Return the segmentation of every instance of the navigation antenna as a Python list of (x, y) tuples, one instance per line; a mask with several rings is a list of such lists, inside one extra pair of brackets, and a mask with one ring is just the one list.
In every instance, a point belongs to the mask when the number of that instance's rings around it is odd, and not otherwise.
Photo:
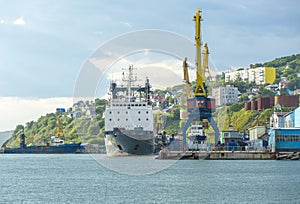
[(123, 76), (122, 81), (127, 82), (128, 92), (127, 91), (127, 96), (130, 97), (131, 95), (131, 88), (134, 83), (135, 82), (137, 81), (137, 77), (135, 76), (134, 78), (133, 73), (133, 69), (134, 69), (133, 65), (129, 65), (129, 69), (128, 69), (129, 71), (126, 77), (124, 71), (122, 74)]

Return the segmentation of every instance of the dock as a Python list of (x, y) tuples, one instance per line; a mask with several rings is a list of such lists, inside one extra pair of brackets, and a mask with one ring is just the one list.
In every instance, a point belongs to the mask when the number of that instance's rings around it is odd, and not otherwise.
[(164, 160), (273, 160), (277, 159), (277, 153), (273, 152), (245, 151), (208, 151), (210, 152), (202, 151), (171, 151), (163, 150), (161, 151), (160, 151), (157, 159)]

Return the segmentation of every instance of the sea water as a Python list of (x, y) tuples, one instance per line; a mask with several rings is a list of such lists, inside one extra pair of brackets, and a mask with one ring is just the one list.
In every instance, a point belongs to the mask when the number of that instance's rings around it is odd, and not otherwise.
[[(250, 160), (244, 161), (223, 161), (193, 160), (163, 161), (157, 160), (153, 157), (126, 157), (108, 158), (104, 155), (91, 155), (85, 154), (63, 155), (15, 155), (1, 154), (0, 159), (1, 185), (0, 196), (0, 203), (131, 203), (300, 203), (300, 161), (269, 161), (265, 160), (259, 161)], [(110, 162), (119, 164), (117, 168), (109, 165)], [(155, 166), (155, 170), (147, 171), (150, 165)], [(139, 171), (130, 168), (136, 168), (142, 166)]]

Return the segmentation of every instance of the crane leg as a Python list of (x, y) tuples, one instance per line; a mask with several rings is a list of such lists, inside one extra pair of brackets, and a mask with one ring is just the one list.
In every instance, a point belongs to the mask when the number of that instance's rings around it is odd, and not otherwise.
[(184, 126), (182, 136), (183, 134), (183, 144), (184, 148), (186, 144), (186, 134), (187, 130), (189, 127), (192, 121), (193, 121), (193, 117), (189, 117), (187, 121)]
[(209, 117), (208, 119), (213, 128), (215, 132), (215, 146), (218, 144), (219, 140), (219, 130), (216, 123), (213, 118), (214, 117)]

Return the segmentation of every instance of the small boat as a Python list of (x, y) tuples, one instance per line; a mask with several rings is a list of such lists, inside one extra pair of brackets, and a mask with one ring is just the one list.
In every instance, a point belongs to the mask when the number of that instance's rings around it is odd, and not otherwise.
[(188, 140), (188, 149), (192, 151), (207, 151), (208, 149), (208, 144), (206, 140), (206, 136), (202, 125), (193, 125), (192, 124), (190, 133), (189, 133), (187, 138)]

